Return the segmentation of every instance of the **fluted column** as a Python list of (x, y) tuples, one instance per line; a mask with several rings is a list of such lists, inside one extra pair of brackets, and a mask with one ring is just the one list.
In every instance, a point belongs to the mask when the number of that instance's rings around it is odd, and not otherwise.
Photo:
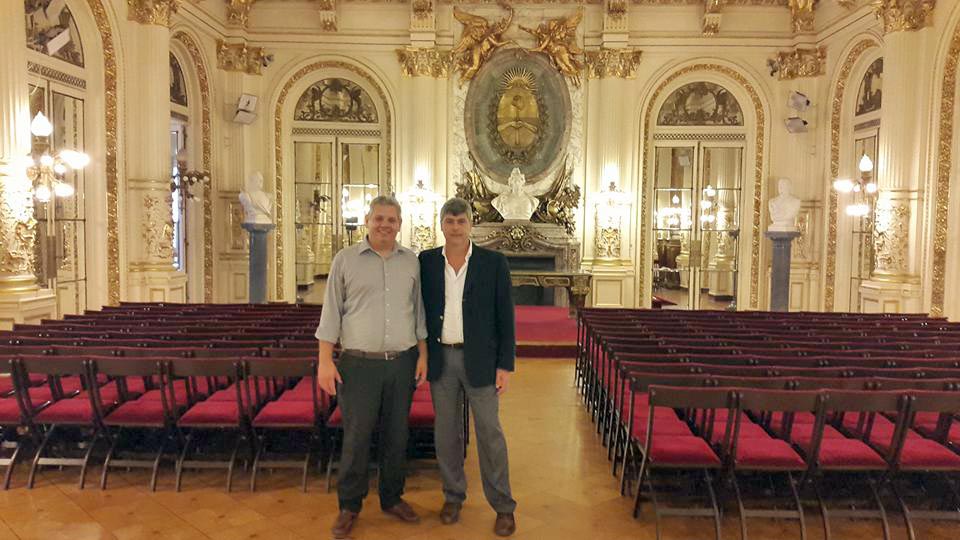
[(884, 87), (878, 157), (875, 173), (879, 191), (875, 208), (873, 233), (874, 265), (870, 280), (861, 286), (862, 311), (918, 312), (922, 310), (922, 293), (920, 283), (922, 253), (921, 230), (923, 208), (919, 201), (926, 174), (926, 127), (930, 117), (932, 105), (926, 99), (933, 80), (928, 76), (932, 69), (930, 49), (936, 37), (927, 26), (933, 3), (926, 0), (888, 0), (878, 4), (877, 11), (886, 31), (883, 48), (884, 64)]
[(0, 25), (0, 43), (7, 44), (0, 48), (0, 329), (9, 329), (13, 323), (30, 322), (57, 315), (55, 297), (51, 291), (39, 289), (34, 274), (34, 249), (36, 236), (33, 197), (23, 160), (30, 152), (28, 84), (25, 29), (22, 23), (25, 19), (23, 1), (0, 2), (0, 20), (18, 22)]
[(170, 116), (169, 93), (169, 18), (178, 5), (178, 0), (128, 0), (128, 21), (125, 28), (128, 59), (125, 63), (127, 87), (125, 139), (126, 159), (125, 237), (129, 278), (126, 298), (135, 301), (181, 302), (186, 300), (186, 276), (173, 268), (173, 234), (169, 130)]

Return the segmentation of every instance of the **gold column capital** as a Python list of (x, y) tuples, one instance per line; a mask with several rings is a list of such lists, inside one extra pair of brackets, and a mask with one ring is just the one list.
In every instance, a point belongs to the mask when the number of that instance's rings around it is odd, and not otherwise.
[(779, 68), (779, 80), (790, 80), (798, 78), (819, 76), (825, 74), (826, 60), (826, 48), (821, 46), (816, 48), (797, 48), (791, 51), (782, 51), (778, 53), (776, 61)]
[(413, 77), (424, 76), (438, 78), (444, 78), (448, 77), (451, 64), (451, 55), (449, 50), (442, 50), (436, 47), (422, 48), (409, 46), (395, 50), (401, 66), (402, 74), (407, 77)]
[(933, 11), (937, 0), (873, 0), (873, 8), (877, 18), (883, 23), (884, 34), (902, 31), (913, 31), (921, 29), (931, 24)]
[(628, 48), (620, 49), (601, 48), (597, 51), (588, 51), (584, 54), (588, 78), (597, 79), (612, 77), (631, 79), (635, 77), (641, 59), (642, 51)]
[(791, 14), (791, 24), (795, 33), (808, 32), (814, 31), (814, 23), (815, 17), (814, 10), (815, 0), (789, 0), (789, 6)]
[(251, 9), (256, 0), (226, 0), (227, 4), (227, 25), (237, 27), (246, 28), (247, 26)]
[(222, 40), (217, 40), (217, 53), (218, 67), (226, 71), (243, 72), (253, 75), (260, 75), (263, 65), (264, 52), (262, 47), (256, 47), (248, 46), (246, 42), (234, 43), (227, 43)]
[(128, 19), (135, 21), (141, 24), (160, 25), (169, 27), (172, 15), (178, 10), (182, 0), (127, 0), (128, 10)]

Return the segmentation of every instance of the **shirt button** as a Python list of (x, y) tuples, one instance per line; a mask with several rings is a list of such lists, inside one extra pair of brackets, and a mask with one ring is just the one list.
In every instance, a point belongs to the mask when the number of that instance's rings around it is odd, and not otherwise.
[(442, 314), (440, 317), (440, 320), (443, 320), (444, 318), (444, 317)]

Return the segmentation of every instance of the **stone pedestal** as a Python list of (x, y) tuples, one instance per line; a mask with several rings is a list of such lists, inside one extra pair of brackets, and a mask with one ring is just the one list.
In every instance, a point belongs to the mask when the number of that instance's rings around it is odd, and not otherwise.
[(267, 236), (276, 226), (272, 224), (261, 224), (245, 223), (241, 226), (250, 233), (249, 275), (249, 303), (265, 303), (267, 287)]
[(773, 253), (771, 278), (770, 311), (787, 311), (789, 306), (789, 294), (791, 259), (791, 246), (793, 239), (799, 236), (799, 231), (766, 231), (765, 236), (773, 242)]

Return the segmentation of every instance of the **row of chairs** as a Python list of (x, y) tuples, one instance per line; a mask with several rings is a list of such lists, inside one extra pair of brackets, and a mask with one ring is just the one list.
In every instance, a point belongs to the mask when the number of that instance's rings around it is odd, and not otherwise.
[[(802, 487), (812, 487), (829, 537), (829, 516), (879, 517), (886, 537), (890, 536), (879, 488), (891, 488), (913, 539), (912, 517), (960, 517), (960, 498), (948, 487), (953, 513), (919, 513), (908, 508), (896, 484), (906, 475), (930, 470), (931, 459), (952, 472), (960, 461), (954, 447), (960, 439), (960, 428), (952, 430), (949, 421), (958, 410), (955, 390), (960, 387), (960, 364), (949, 347), (918, 352), (902, 346), (876, 350), (877, 341), (859, 336), (847, 350), (820, 346), (850, 339), (837, 331), (838, 324), (866, 335), (881, 333), (890, 324), (905, 331), (899, 338), (888, 338), (887, 343), (910, 343), (910, 330), (943, 328), (946, 336), (957, 326), (942, 320), (916, 316), (867, 316), (840, 314), (691, 313), (632, 310), (581, 310), (578, 320), (577, 384), (596, 422), (625, 493), (636, 483), (635, 514), (646, 496), (653, 501), (659, 536), (661, 515), (680, 514), (713, 516), (719, 537), (719, 507), (714, 488), (731, 486), (740, 511), (743, 538), (748, 517), (784, 517), (801, 519), (801, 536), (805, 537), (799, 493)], [(652, 469), (680, 471), (704, 480), (712, 505), (691, 510), (658, 508)], [(821, 480), (826, 472), (865, 473), (864, 493), (872, 493), (873, 511), (830, 510), (819, 493)], [(714, 344), (677, 345), (686, 327), (708, 327), (711, 336), (720, 336), (728, 319), (739, 337), (749, 335), (753, 343), (766, 345), (803, 327), (809, 338), (801, 355), (798, 347), (755, 346), (746, 351)], [(746, 508), (737, 479), (756, 474), (785, 477), (784, 488), (793, 504), (790, 510)], [(880, 405), (866, 412), (855, 402), (872, 403), (876, 395)], [(821, 336), (814, 330), (821, 323), (828, 329)], [(714, 483), (714, 474), (725, 481)], [(943, 481), (943, 475), (927, 475)]]

